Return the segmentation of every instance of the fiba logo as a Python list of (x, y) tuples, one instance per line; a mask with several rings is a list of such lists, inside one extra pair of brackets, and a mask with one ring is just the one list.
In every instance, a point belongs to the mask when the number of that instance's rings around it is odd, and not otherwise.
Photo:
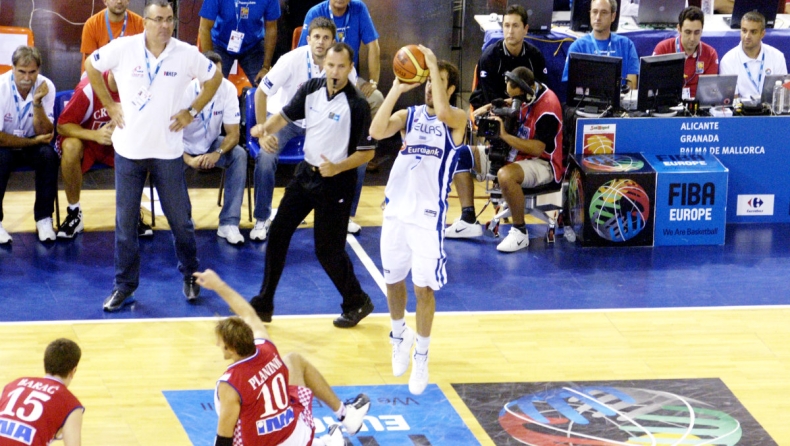
[(640, 170), (644, 167), (644, 161), (634, 157), (626, 155), (604, 154), (600, 155), (585, 156), (582, 160), (582, 165), (588, 169), (600, 172), (628, 172)]
[(753, 199), (748, 200), (748, 205), (753, 208), (758, 209), (764, 204), (763, 200), (762, 200), (758, 197), (751, 198)]
[(521, 396), (506, 403), (499, 413), (498, 420), (501, 427), (510, 437), (524, 444), (549, 444), (558, 446), (620, 444), (660, 444), (686, 446), (705, 444), (736, 445), (744, 435), (742, 422), (725, 411), (693, 397), (649, 388), (597, 385), (577, 386), (557, 386)]
[(631, 179), (613, 179), (600, 186), (593, 195), (588, 212), (593, 229), (603, 239), (614, 242), (625, 242), (635, 237), (645, 228), (650, 212), (650, 199), (644, 188)]

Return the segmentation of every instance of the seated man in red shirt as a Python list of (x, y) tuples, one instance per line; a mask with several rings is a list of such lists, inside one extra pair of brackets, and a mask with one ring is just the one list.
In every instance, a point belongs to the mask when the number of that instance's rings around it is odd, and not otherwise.
[(61, 338), (50, 343), (46, 348), (44, 358), (45, 378), (19, 378), (7, 384), (0, 395), (0, 427), (0, 444), (9, 446), (18, 445), (45, 446), (56, 440), (63, 440), (65, 446), (79, 446), (81, 442), (81, 431), (84, 408), (79, 401), (67, 388), (72, 381), (81, 357), (81, 350), (75, 342), (68, 339)]
[(211, 270), (194, 274), (200, 287), (216, 292), (237, 316), (221, 320), (216, 326), (217, 344), (222, 350), (225, 359), (233, 361), (218, 381), (215, 392), (215, 403), (219, 416), (215, 446), (285, 444), (297, 446), (340, 446), (346, 444), (338, 425), (332, 425), (328, 434), (316, 439), (312, 413), (312, 400), (313, 394), (332, 410), (350, 435), (357, 434), (370, 407), (370, 399), (364, 393), (343, 404), (317, 369), (298, 353), (290, 353), (282, 357), (269, 338), (266, 327), (250, 304)]
[[(67, 199), (69, 204), (66, 218), (57, 233), (57, 238), (71, 238), (84, 230), (84, 226), (80, 201), (83, 175), (97, 162), (114, 168), (114, 152), (111, 139), (114, 127), (108, 114), (92, 88), (86, 75), (78, 84), (72, 97), (62, 111), (57, 122), (57, 132), (56, 149), (61, 155), (61, 167)], [(114, 77), (110, 71), (102, 74), (114, 101), (120, 102)], [(144, 223), (141, 216), (138, 227), (138, 236), (153, 236), (152, 228)]]
[(686, 56), (684, 75), (684, 86), (682, 94), (683, 99), (690, 99), (696, 97), (696, 91), (700, 75), (719, 74), (719, 62), (717, 53), (715, 49), (701, 41), (701, 37), (705, 16), (701, 9), (695, 6), (690, 6), (681, 11), (677, 27), (679, 36), (661, 41), (655, 48), (652, 55), (658, 55), (684, 52)]

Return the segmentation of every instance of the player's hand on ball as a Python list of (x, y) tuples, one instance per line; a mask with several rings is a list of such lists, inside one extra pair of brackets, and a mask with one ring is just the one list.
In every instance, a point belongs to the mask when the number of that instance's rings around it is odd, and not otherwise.
[(419, 43), (418, 47), (423, 54), (425, 59), (425, 62), (429, 69), (433, 66), (436, 66), (437, 62), (437, 58), (431, 49)]
[(406, 83), (402, 82), (396, 77), (393, 83), (393, 88), (397, 90), (401, 94), (405, 93), (414, 89), (423, 84), (419, 83)]

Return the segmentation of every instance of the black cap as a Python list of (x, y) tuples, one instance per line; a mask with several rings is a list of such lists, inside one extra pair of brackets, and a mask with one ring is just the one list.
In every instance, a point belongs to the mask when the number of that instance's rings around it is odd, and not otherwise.
[(504, 75), (505, 78), (515, 83), (522, 91), (527, 92), (532, 91), (532, 84), (534, 81), (534, 76), (532, 72), (526, 67), (518, 67), (511, 71), (507, 71)]

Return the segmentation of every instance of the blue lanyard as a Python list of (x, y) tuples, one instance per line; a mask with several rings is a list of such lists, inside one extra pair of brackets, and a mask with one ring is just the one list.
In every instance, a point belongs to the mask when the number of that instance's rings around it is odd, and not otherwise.
[[(110, 41), (114, 39), (111, 28), (109, 17), (109, 11), (105, 9), (105, 18), (108, 36)], [(124, 21), (120, 35), (117, 37), (123, 37), (127, 26), (128, 16), (128, 12), (125, 12), (124, 17)]]
[[(20, 102), (24, 102), (24, 99), (18, 93), (17, 89), (15, 85), (15, 80), (13, 72), (11, 78), (11, 83), (13, 95), (17, 113), (17, 130), (23, 130), (24, 128), (22, 124), (26, 119), (29, 110), (31, 106), (33, 101), (27, 102), (24, 107), (20, 109)], [(35, 88), (35, 85), (31, 88)]]
[[(343, 27), (337, 27), (336, 38), (338, 42), (345, 42), (345, 39), (348, 33), (348, 28), (350, 17), (350, 10), (351, 8), (350, 3), (347, 6), (347, 10), (344, 15), (345, 19)], [(334, 21), (335, 17), (331, 10), (330, 6), (329, 13), (329, 18)], [(343, 31), (342, 38), (340, 32), (341, 28)]]
[(307, 64), (307, 69), (308, 79), (309, 81), (312, 77), (312, 66), (311, 57), (311, 53), (309, 50), (306, 52)]
[(607, 47), (606, 54), (601, 54), (601, 52), (598, 47), (598, 40), (594, 38), (593, 38), (595, 45), (595, 54), (598, 55), (603, 55), (610, 56), (613, 52), (611, 49), (611, 40), (612, 42), (611, 35), (607, 42)]
[[(213, 116), (213, 110), (215, 103), (212, 99), (209, 110), (208, 119), (204, 114), (206, 107), (204, 107), (200, 114), (201, 121), (204, 131), (204, 139), (207, 139), (208, 135), (209, 127), (210, 122)], [(195, 91), (197, 97), (200, 93), (199, 86), (196, 84)]]
[[(234, 0), (235, 5), (234, 7), (237, 21), (236, 30), (237, 32), (240, 25), (241, 16), (240, 13), (240, 4), (239, 0)], [(255, 4), (255, 2), (253, 1), (249, 1), (242, 4), (246, 5)], [(249, 5), (248, 8), (248, 14), (247, 19), (249, 16)]]
[[(698, 75), (698, 60), (700, 55), (702, 51), (702, 44), (700, 43), (697, 49), (694, 54), (696, 54), (694, 61), (694, 74), (690, 77), (686, 79), (685, 72), (685, 67), (684, 70), (684, 87), (693, 79)], [(680, 40), (678, 35), (676, 38), (676, 52), (681, 54), (681, 52), (685, 53), (685, 50), (681, 48)]]
[(743, 63), (744, 68), (752, 85), (756, 88), (759, 93), (761, 90), (760, 84), (762, 83), (762, 77), (764, 72), (765, 52), (764, 50), (763, 53), (760, 65), (759, 74), (756, 83), (754, 80), (751, 72), (746, 62)]
[(148, 54), (148, 50), (144, 47), (145, 60), (146, 64), (147, 72), (149, 80), (149, 88), (150, 88), (160, 69), (163, 62), (164, 61), (159, 62), (153, 75), (151, 75), (150, 64)]

